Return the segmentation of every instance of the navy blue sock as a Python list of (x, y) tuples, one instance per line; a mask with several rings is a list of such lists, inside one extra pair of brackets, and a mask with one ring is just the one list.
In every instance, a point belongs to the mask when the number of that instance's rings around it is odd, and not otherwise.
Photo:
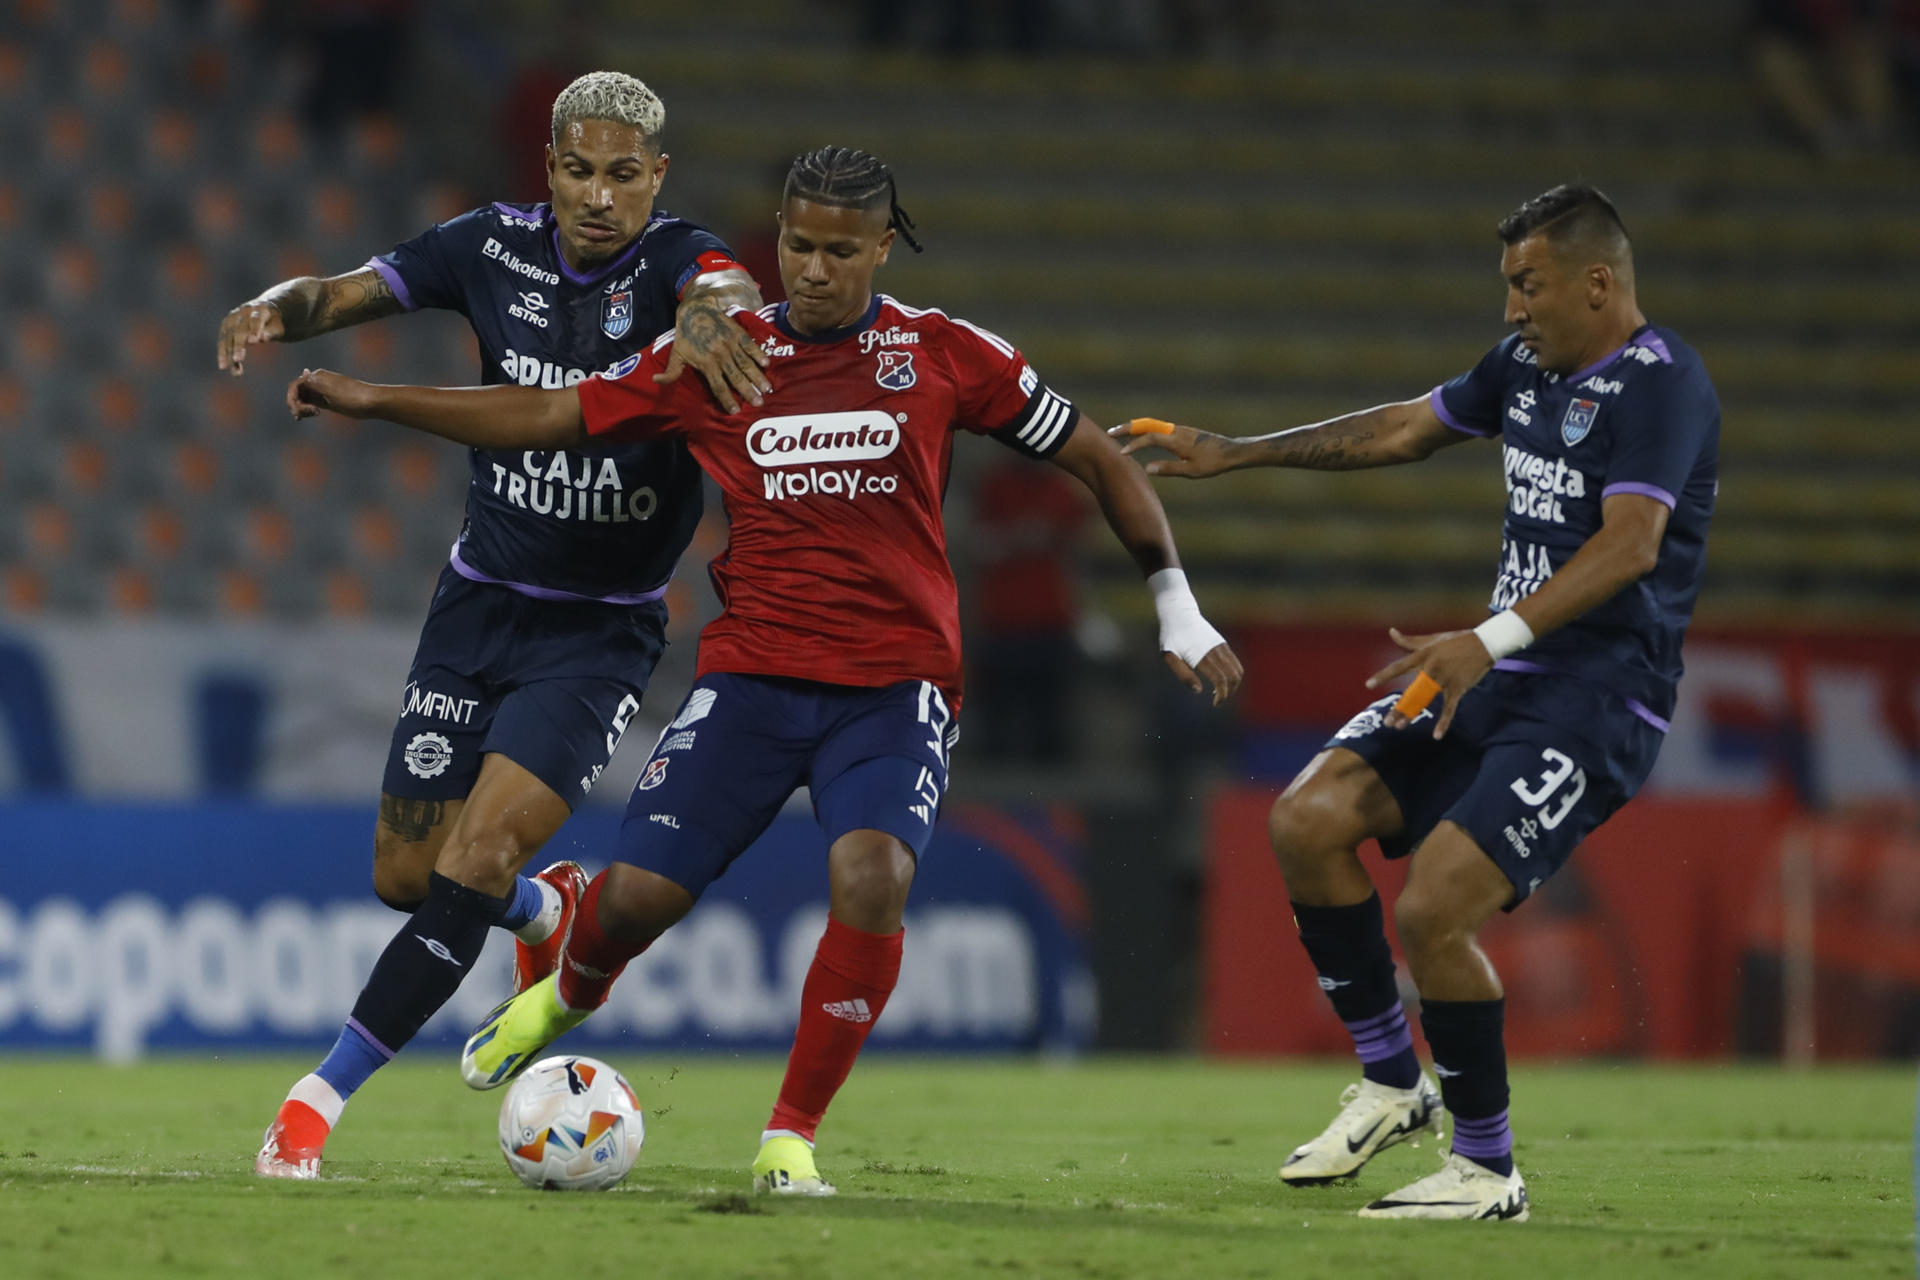
[(1301, 940), (1318, 973), (1320, 984), (1353, 1038), (1365, 1078), (1395, 1088), (1410, 1088), (1419, 1080), (1419, 1066), (1395, 981), (1393, 958), (1385, 936), (1382, 902), (1376, 893), (1357, 905), (1328, 907), (1291, 903)]
[(349, 1018), (332, 1049), (314, 1073), (331, 1086), (343, 1101), (351, 1096), (371, 1075), (393, 1057), (393, 1051), (373, 1038), (356, 1020)]
[(402, 1048), (454, 993), (482, 951), (489, 930), (503, 918), (509, 900), (468, 888), (436, 872), (430, 875), (427, 899), (395, 935), (381, 955), (352, 1010), (348, 1029), (356, 1027), (390, 1056)]
[(1504, 999), (1488, 1001), (1422, 1001), (1421, 1023), (1433, 1056), (1443, 1100), (1454, 1121), (1453, 1152), (1503, 1174), (1513, 1172), (1512, 1137), (1508, 1121), (1509, 1089), (1503, 1037)]
[(508, 904), (498, 923), (505, 930), (516, 931), (533, 921), (539, 914), (544, 904), (544, 898), (539, 888), (531, 878), (520, 874), (515, 879), (514, 886), (508, 898)]

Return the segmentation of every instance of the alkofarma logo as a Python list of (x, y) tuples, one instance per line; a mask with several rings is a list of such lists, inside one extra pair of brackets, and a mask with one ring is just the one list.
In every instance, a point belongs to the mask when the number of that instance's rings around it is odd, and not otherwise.
[(870, 460), (890, 456), (900, 443), (900, 427), (889, 413), (877, 410), (861, 410), (763, 418), (748, 429), (746, 437), (750, 457), (763, 468)]

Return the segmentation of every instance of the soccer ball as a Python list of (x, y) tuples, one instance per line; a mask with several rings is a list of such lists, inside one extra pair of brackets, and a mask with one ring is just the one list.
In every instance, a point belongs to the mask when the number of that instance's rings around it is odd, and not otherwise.
[(620, 1183), (635, 1163), (644, 1139), (644, 1120), (637, 1098), (629, 1083), (610, 1065), (589, 1057), (564, 1055), (545, 1058), (528, 1069), (509, 1089), (499, 1115), (499, 1139), (507, 1164), (525, 1185), (537, 1189), (602, 1190)]

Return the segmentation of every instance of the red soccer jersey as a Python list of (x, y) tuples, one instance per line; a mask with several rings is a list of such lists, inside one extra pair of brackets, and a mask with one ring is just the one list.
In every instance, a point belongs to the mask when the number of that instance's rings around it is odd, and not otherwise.
[(1066, 442), (1077, 416), (1074, 406), (1045, 387), (1018, 352), (997, 336), (936, 310), (915, 310), (879, 294), (859, 323), (832, 333), (802, 336), (785, 325), (783, 306), (734, 316), (772, 357), (768, 375), (775, 388), (764, 404), (726, 416), (695, 372), (663, 387), (651, 379), (667, 365), (673, 334), (577, 388), (589, 435), (611, 441), (683, 435), (697, 461), (722, 489), (730, 523), (729, 545), (709, 568), (724, 610), (702, 633), (698, 671), (782, 676), (871, 688), (911, 679), (930, 680), (958, 707), (962, 677), (957, 591), (945, 547), (941, 510), (955, 429), (990, 434), (1031, 457), (1049, 458)]

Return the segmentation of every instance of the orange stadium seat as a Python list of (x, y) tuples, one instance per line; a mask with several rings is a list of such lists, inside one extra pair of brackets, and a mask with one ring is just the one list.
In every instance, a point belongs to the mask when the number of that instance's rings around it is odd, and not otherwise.
[(251, 132), (252, 165), (256, 172), (280, 173), (298, 170), (304, 155), (304, 141), (295, 120), (283, 111), (263, 114), (255, 123)]
[(109, 606), (113, 611), (123, 614), (142, 614), (152, 612), (157, 601), (153, 580), (140, 569), (129, 565), (119, 565), (112, 570), (109, 577), (107, 596)]
[(32, 558), (44, 563), (63, 561), (72, 554), (74, 543), (74, 525), (72, 517), (66, 509), (57, 503), (43, 500), (28, 507), (24, 526), (27, 548)]
[(221, 570), (217, 577), (217, 602), (219, 611), (228, 615), (242, 617), (254, 617), (262, 613), (264, 606), (264, 594), (260, 581), (247, 571), (235, 567)]
[(179, 559), (186, 542), (184, 526), (178, 514), (169, 507), (157, 503), (145, 506), (136, 515), (131, 532), (133, 545), (130, 549), (135, 559), (156, 564), (169, 564)]
[(231, 239), (241, 228), (243, 212), (240, 198), (231, 186), (223, 183), (210, 182), (201, 185), (194, 194), (192, 202), (192, 218), (195, 231), (203, 243), (221, 244)]
[(64, 442), (61, 452), (61, 480), (63, 489), (74, 496), (84, 498), (98, 497), (104, 487), (108, 469), (108, 457), (105, 449), (95, 441), (84, 439), (75, 439)]
[(47, 370), (58, 367), (63, 347), (61, 328), (51, 316), (40, 312), (29, 312), (18, 317), (14, 323), (10, 344), (11, 361), (15, 369)]
[(202, 44), (193, 50), (187, 62), (186, 78), (196, 91), (209, 98), (216, 98), (227, 92), (231, 79), (230, 61), (225, 50)]
[(0, 231), (12, 231), (18, 228), (20, 220), (20, 202), (17, 189), (12, 183), (0, 182)]
[(94, 388), (92, 402), (95, 421), (101, 426), (118, 433), (131, 433), (140, 426), (145, 408), (143, 398), (136, 384), (116, 376), (100, 379)]
[(124, 50), (112, 43), (98, 42), (88, 46), (82, 57), (81, 83), (89, 99), (95, 101), (118, 98), (127, 91), (130, 81), (129, 60)]
[(319, 183), (310, 193), (307, 206), (308, 226), (313, 234), (327, 240), (346, 240), (355, 236), (360, 228), (361, 214), (358, 194), (350, 185), (336, 180)]
[(176, 171), (186, 168), (194, 158), (197, 145), (197, 131), (192, 118), (180, 110), (162, 110), (155, 113), (148, 121), (145, 137), (147, 163), (149, 168), (158, 171)]
[(256, 507), (247, 512), (245, 523), (244, 553), (248, 561), (257, 566), (268, 568), (284, 564), (292, 552), (294, 541), (293, 523), (284, 512), (272, 508)]
[(394, 332), (391, 326), (361, 325), (351, 331), (353, 370), (356, 376), (374, 379), (389, 372), (394, 364)]
[(15, 564), (7, 566), (0, 578), (0, 599), (4, 600), (6, 611), (17, 614), (37, 614), (45, 608), (46, 592), (44, 579), (37, 571), (27, 566)]
[(198, 247), (191, 245), (176, 245), (165, 252), (160, 267), (167, 298), (175, 304), (206, 299), (211, 288), (211, 273), (205, 256)]
[(390, 171), (398, 165), (402, 155), (404, 136), (399, 124), (392, 116), (384, 114), (370, 114), (360, 118), (355, 125), (350, 143), (349, 158), (356, 168), (365, 171)]
[(48, 110), (43, 120), (42, 129), (43, 154), (54, 168), (66, 168), (87, 153), (91, 133), (86, 118), (77, 108), (60, 106)]
[(447, 456), (446, 451), (430, 446), (407, 442), (393, 447), (388, 453), (386, 461), (390, 492), (397, 498), (420, 500), (432, 497), (441, 481), (441, 458)]
[(239, 381), (222, 377), (207, 387), (203, 411), (203, 425), (209, 432), (224, 435), (238, 434), (249, 430), (253, 420), (253, 411), (248, 388)]
[(158, 375), (167, 370), (172, 351), (173, 336), (169, 328), (152, 315), (140, 314), (129, 318), (123, 328), (119, 349), (121, 367), (128, 372), (147, 377)]
[(113, 0), (113, 23), (116, 28), (125, 31), (146, 31), (154, 26), (159, 16), (159, 0)]
[(187, 500), (201, 500), (211, 495), (218, 487), (221, 469), (218, 455), (211, 449), (200, 443), (189, 441), (178, 445), (174, 451), (170, 478), (177, 491)]
[(17, 377), (10, 373), (0, 372), (0, 431), (11, 431), (19, 424), (27, 408), (28, 400), (26, 392)]
[(79, 243), (67, 243), (55, 247), (47, 257), (46, 291), (49, 304), (62, 309), (74, 309), (85, 305), (94, 298), (100, 279), (98, 259), (92, 249)]
[(135, 214), (135, 202), (127, 186), (117, 183), (103, 182), (92, 185), (85, 194), (82, 202), (83, 220), (88, 228), (99, 235), (112, 238), (124, 237), (134, 230)]
[(26, 55), (17, 43), (0, 41), (0, 97), (13, 97), (22, 92), (25, 86), (27, 63)]
[(351, 570), (335, 569), (327, 573), (324, 580), (324, 599), (326, 611), (334, 616), (353, 618), (364, 617), (369, 611), (369, 593), (365, 581)]
[(352, 524), (352, 544), (356, 557), (363, 563), (371, 565), (388, 565), (395, 559), (399, 550), (399, 535), (396, 521), (391, 513), (380, 507), (367, 507), (354, 513)]
[(309, 247), (292, 243), (280, 246), (275, 255), (273, 276), (277, 279), (288, 279), (303, 276), (323, 274), (322, 262)]
[(309, 441), (291, 441), (281, 446), (279, 480), (284, 492), (292, 498), (304, 500), (318, 499), (325, 493), (330, 481), (330, 469), (326, 455), (320, 447)]

